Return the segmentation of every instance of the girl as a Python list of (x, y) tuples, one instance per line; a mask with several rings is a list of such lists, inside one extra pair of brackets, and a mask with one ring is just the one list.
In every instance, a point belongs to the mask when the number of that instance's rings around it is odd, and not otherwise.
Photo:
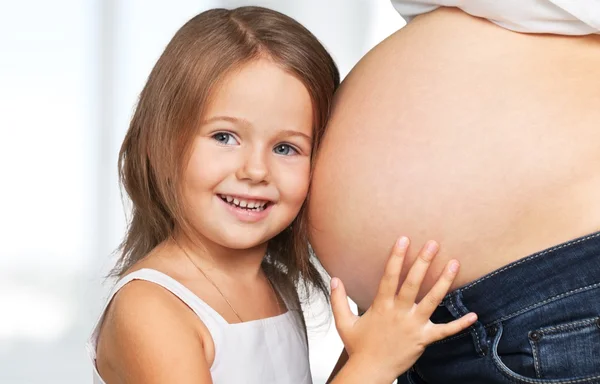
[[(311, 171), (311, 160), (320, 142), (339, 75), (333, 60), (310, 32), (293, 20), (272, 10), (245, 6), (234, 10), (214, 9), (194, 17), (178, 31), (154, 67), (141, 96), (120, 153), (120, 178), (133, 204), (133, 213), (115, 273), (119, 278), (89, 345), (95, 365), (95, 383), (311, 383), (306, 336), (298, 290), (315, 288), (327, 296), (327, 289), (309, 253), (304, 208)], [(402, 238), (393, 251), (375, 304), (359, 319), (350, 312), (343, 286), (337, 278), (331, 281), (334, 317), (350, 358), (333, 380), (334, 384), (358, 382), (389, 383), (415, 361), (426, 344), (462, 330), (475, 321), (471, 315), (446, 325), (432, 325), (428, 319), (454, 278), (459, 264), (452, 262), (438, 284), (418, 306), (413, 304), (420, 282), (438, 247), (432, 241), (422, 252), (422, 257), (410, 272), (411, 279), (396, 295), (399, 272), (409, 239)]]

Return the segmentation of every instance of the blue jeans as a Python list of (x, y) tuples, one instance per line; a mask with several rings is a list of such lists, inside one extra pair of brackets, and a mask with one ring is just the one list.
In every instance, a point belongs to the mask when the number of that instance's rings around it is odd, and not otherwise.
[(451, 321), (471, 311), (478, 313), (479, 321), (466, 331), (429, 346), (423, 355), (409, 371), (398, 379), (398, 384), (486, 384), (505, 383), (600, 384), (600, 231), (542, 251), (508, 265), (448, 294), (432, 317), (434, 323)]

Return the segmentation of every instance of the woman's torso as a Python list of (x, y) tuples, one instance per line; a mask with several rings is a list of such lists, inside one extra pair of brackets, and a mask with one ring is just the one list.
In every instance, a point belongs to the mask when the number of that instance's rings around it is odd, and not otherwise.
[(346, 78), (339, 91), (326, 136), (317, 159), (310, 202), (313, 248), (329, 272), (343, 279), (352, 298), (363, 308), (371, 303), (384, 263), (395, 238), (403, 234), (412, 238), (412, 256), (427, 239), (439, 240), (442, 247), (423, 288), (427, 290), (450, 258), (461, 260), (461, 271), (453, 287), (460, 286), (502, 266), (541, 249), (600, 229), (600, 48), (600, 36), (573, 37), (519, 34), (454, 9), (441, 8), (418, 17), (367, 54)]

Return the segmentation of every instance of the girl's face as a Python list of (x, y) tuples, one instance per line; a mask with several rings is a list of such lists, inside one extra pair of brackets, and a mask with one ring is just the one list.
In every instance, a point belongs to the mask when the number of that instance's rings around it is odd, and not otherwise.
[(230, 73), (213, 93), (193, 142), (191, 155), (184, 177), (184, 195), (192, 227), (207, 240), (228, 248), (237, 249), (247, 249), (265, 243), (289, 226), (298, 213), (307, 195), (309, 182), (313, 116), (312, 103), (308, 92), (300, 81), (267, 59), (253, 61)]

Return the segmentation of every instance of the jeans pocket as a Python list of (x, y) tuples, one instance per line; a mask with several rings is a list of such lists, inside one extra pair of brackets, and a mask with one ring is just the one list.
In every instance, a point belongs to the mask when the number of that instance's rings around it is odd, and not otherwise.
[[(410, 384), (426, 384), (426, 383), (420, 376), (416, 367), (417, 366), (413, 366), (410, 370), (406, 372), (406, 381)], [(397, 382), (400, 384), (400, 381)]]
[(498, 346), (502, 337), (503, 325), (498, 323), (497, 332), (492, 344), (492, 360), (498, 370), (513, 383), (546, 384), (600, 384), (600, 332), (597, 317), (545, 328), (529, 332), (529, 341), (532, 346), (533, 358), (535, 369), (536, 377), (530, 377), (514, 371), (509, 368), (498, 354)]
[(600, 376), (600, 317), (590, 318), (535, 330), (529, 333), (529, 338), (533, 353), (537, 376), (546, 379), (558, 379), (564, 376), (565, 372), (574, 377)]

